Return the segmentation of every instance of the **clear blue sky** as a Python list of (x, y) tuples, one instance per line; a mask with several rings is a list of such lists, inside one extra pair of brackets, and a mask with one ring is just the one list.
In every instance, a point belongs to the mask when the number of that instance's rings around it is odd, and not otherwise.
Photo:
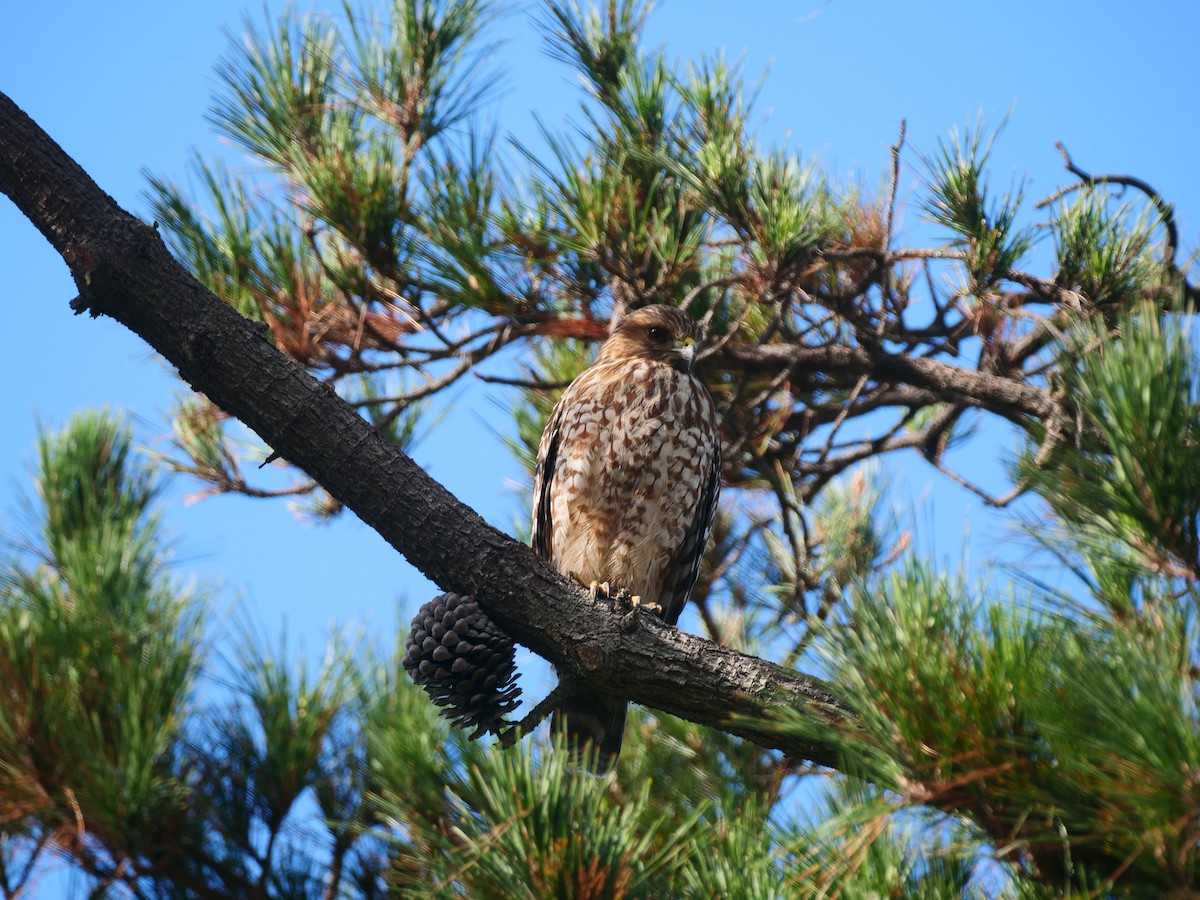
[[(763, 0), (740, 3), (666, 0), (648, 21), (647, 41), (684, 60), (715, 49), (742, 60), (751, 81), (770, 68), (758, 102), (760, 133), (768, 145), (788, 141), (841, 177), (880, 178), (901, 118), (908, 118), (910, 147), (931, 150), (937, 138), (983, 114), (994, 123), (1011, 109), (1011, 120), (994, 156), (993, 183), (999, 188), (1024, 175), (1031, 200), (1066, 182), (1053, 142), (1062, 140), (1084, 169), (1137, 174), (1176, 205), (1185, 251), (1200, 242), (1200, 185), (1195, 160), (1200, 138), (1200, 84), (1195, 55), (1200, 5), (1186, 0), (1135, 3), (1027, 0), (993, 4), (960, 0)], [(9, 4), (0, 33), (0, 89), (9, 94), (127, 209), (145, 215), (143, 168), (182, 179), (194, 148), (207, 156), (219, 148), (203, 117), (214, 84), (213, 67), (247, 14), (261, 25), (265, 7), (234, 0), (198, 4), (135, 2), (100, 4), (70, 1), (54, 4)], [(163, 431), (163, 414), (180, 385), (139, 340), (111, 321), (74, 317), (66, 305), (75, 293), (64, 263), (6, 199), (0, 199), (0, 281), (5, 299), (5, 347), (0, 359), (0, 531), (12, 532), (16, 498), (28, 494), (36, 420), (57, 427), (75, 410), (100, 404), (134, 412), (145, 442)], [(330, 623), (368, 622), (378, 635), (395, 629), (398, 598), (420, 603), (433, 590), (377, 536), (350, 516), (330, 527), (303, 526), (282, 503), (223, 497), (185, 506), (186, 485), (177, 484), (165, 517), (180, 546), (180, 573), (221, 581), (225, 602), (237, 598), (263, 634), (277, 634), (286, 621), (292, 647), (319, 653)], [(507, 479), (521, 477), (494, 435), (505, 427), (502, 408), (472, 389), (415, 456), (460, 497), (502, 528), (525, 516)], [(519, 7), (497, 26), (506, 78), (495, 115), (501, 129), (534, 141), (533, 113), (553, 128), (578, 107), (573, 75), (541, 53), (540, 39)], [(921, 545), (956, 563), (965, 523), (970, 523), (973, 560), (987, 557), (1003, 528), (966, 493), (913, 461), (897, 457), (887, 463), (903, 475), (901, 495), (919, 505), (912, 521), (929, 529)], [(996, 477), (1000, 446), (973, 444), (973, 467)], [(911, 208), (903, 214), (899, 239), (916, 227), (920, 216)], [(314, 6), (340, 14), (340, 3)]]

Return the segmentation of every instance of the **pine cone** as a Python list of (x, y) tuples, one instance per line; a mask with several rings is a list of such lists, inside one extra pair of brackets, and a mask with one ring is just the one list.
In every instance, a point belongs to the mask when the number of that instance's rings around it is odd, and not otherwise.
[(425, 603), (412, 620), (402, 663), (414, 681), (425, 689), (435, 704), (444, 708), (441, 713), (459, 727), (477, 729), (469, 738), (476, 739), (485, 733), (500, 733), (508, 723), (504, 716), (517, 706), (520, 689), (515, 683), (515, 641), (504, 632), (468, 597), (453, 593), (445, 593)]

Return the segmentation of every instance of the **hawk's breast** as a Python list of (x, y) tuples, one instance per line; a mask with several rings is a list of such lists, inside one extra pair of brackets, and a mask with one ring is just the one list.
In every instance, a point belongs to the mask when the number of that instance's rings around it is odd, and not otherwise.
[(715, 456), (712, 402), (704, 388), (691, 376), (662, 363), (643, 360), (628, 360), (592, 366), (564, 393), (557, 437), (558, 444), (551, 485), (552, 559), (558, 569), (585, 582), (605, 582), (657, 602), (664, 588), (663, 580), (680, 551), (696, 515)]

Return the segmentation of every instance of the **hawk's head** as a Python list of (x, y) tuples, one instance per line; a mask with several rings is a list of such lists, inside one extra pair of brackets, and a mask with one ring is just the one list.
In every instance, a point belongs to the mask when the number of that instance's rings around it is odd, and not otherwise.
[(672, 306), (657, 304), (631, 311), (623, 318), (604, 344), (597, 358), (597, 362), (624, 359), (648, 359), (664, 362), (681, 371), (690, 373), (702, 335), (699, 326), (688, 314)]

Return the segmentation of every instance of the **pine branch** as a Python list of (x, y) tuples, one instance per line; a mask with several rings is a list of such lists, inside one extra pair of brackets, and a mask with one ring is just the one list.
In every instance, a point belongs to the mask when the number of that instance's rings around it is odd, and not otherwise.
[(568, 673), (590, 680), (596, 689), (735, 734), (790, 755), (832, 766), (837, 759), (830, 747), (779, 733), (764, 721), (787, 709), (810, 705), (821, 712), (844, 707), (819, 681), (670, 628), (651, 616), (613, 614), (606, 604), (596, 604), (522, 545), (487, 524), (378, 433), (352, 407), (269, 344), (259, 328), (202, 287), (169, 253), (156, 231), (120, 208), (59, 146), (6, 96), (0, 93), (0, 191), (9, 196), (67, 262), (81, 294), (70, 304), (75, 311), (110, 316), (135, 332), (177, 368), (182, 378), (253, 430), (281, 456), (304, 469), (443, 589), (472, 595), (515, 638)]
[(881, 382), (899, 382), (930, 391), (941, 397), (975, 407), (982, 407), (1020, 424), (1049, 417), (1053, 411), (1053, 405), (1047, 390), (990, 373), (969, 370), (925, 357), (907, 356), (862, 348), (829, 344), (817, 347), (782, 343), (765, 345), (729, 344), (714, 358), (721, 363), (734, 366), (744, 371), (776, 372), (784, 369), (794, 374), (819, 373), (852, 377), (867, 375)]

